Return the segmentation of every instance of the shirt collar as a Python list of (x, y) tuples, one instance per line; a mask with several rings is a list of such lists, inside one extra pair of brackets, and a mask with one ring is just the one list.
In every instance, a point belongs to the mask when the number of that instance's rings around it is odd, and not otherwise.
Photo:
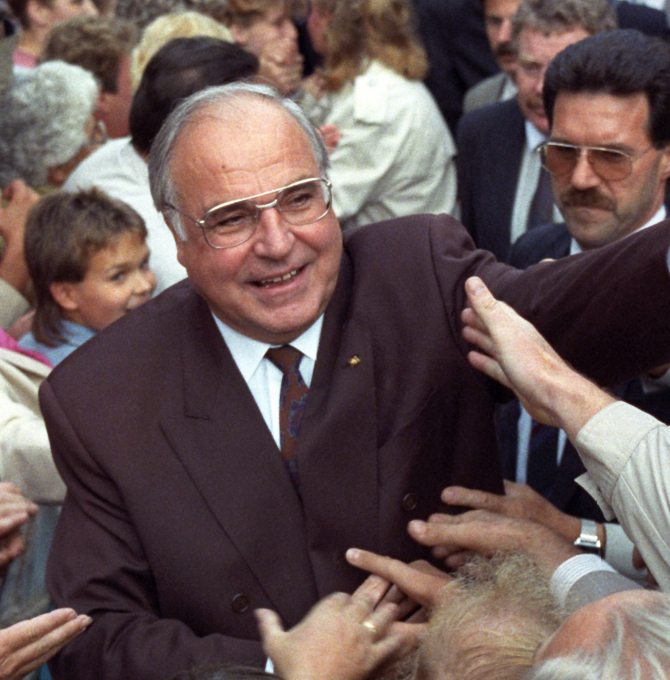
[[(234, 360), (244, 379), (248, 383), (254, 373), (265, 356), (268, 349), (276, 345), (264, 343), (241, 334), (223, 322), (212, 313), (215, 322)], [(323, 314), (302, 334), (289, 344), (294, 347), (315, 362), (316, 360), (323, 321)]]
[(525, 129), (526, 143), (528, 150), (534, 152), (537, 148), (539, 146), (546, 141), (547, 137), (541, 132), (531, 123), (527, 120), (525, 120)]

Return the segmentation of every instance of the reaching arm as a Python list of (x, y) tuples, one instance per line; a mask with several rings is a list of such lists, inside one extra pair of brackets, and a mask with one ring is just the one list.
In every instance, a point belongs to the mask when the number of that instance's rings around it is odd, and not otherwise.
[(473, 510), (457, 516), (433, 515), (427, 523), (416, 519), (408, 524), (408, 530), (413, 539), (424, 545), (433, 547), (435, 556), (444, 560), (449, 567), (460, 567), (465, 560), (463, 555), (469, 551), (489, 556), (499, 550), (510, 551), (517, 550), (526, 552), (550, 578), (557, 567), (571, 557), (580, 554), (570, 541), (548, 528), (536, 522), (508, 517), (482, 510)]
[(564, 429), (573, 443), (579, 431), (588, 420), (615, 399), (569, 367), (533, 327), (506, 304), (495, 299), (479, 277), (471, 277), (466, 283), (466, 291), (471, 307), (464, 310), (462, 316), (465, 326), (463, 333), (466, 340), (479, 348), (468, 353), (468, 359), (473, 366), (513, 390), (535, 420)]

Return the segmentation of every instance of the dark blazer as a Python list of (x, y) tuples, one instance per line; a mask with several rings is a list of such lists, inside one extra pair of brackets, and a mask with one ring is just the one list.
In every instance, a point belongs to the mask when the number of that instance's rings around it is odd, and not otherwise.
[(571, 237), (564, 222), (559, 224), (550, 224), (535, 228), (521, 235), (511, 247), (508, 259), (510, 265), (518, 269), (526, 269), (546, 258), (559, 259), (568, 255), (570, 251)]
[[(276, 446), (203, 301), (184, 281), (97, 335), (54, 370), (41, 389), (41, 402), (56, 462), (68, 488), (49, 563), (48, 581), (56, 606), (68, 605), (94, 616), (92, 627), (65, 648), (52, 665), (57, 680), (101, 679), (162, 680), (193, 664), (225, 661), (261, 665), (263, 657), (252, 612), (260, 606), (275, 609), (289, 627), (295, 625), (317, 600), (333, 590), (352, 591), (364, 576), (346, 564), (343, 551), (354, 545), (409, 560), (430, 555), (407, 537), (406, 523), (443, 509), (438, 494), (449, 483), (502, 491), (502, 478), (494, 439), (492, 384), (468, 365), (459, 316), (464, 304), (463, 281), (478, 272), (500, 296), (521, 309), (581, 371), (590, 356), (592, 373), (602, 382), (615, 382), (670, 357), (670, 283), (664, 254), (670, 244), (670, 224), (598, 252), (550, 264), (539, 273), (510, 270), (473, 246), (465, 231), (448, 217), (420, 216), (369, 226), (347, 235), (337, 287), (326, 312), (315, 369), (296, 451), (301, 480), (300, 497), (293, 486)], [(634, 351), (642, 319), (654, 319), (643, 354)], [(625, 318), (635, 331), (612, 347), (607, 342)], [(631, 262), (649, 261), (643, 276)], [(608, 295), (592, 295), (596, 279)]]
[(459, 124), (456, 142), (457, 146), (458, 190), (462, 222), (471, 235), (477, 246), (493, 252), (499, 260), (506, 261), (510, 245), (511, 223), (519, 174), (525, 142), (524, 118), (515, 99), (474, 110), (464, 115)]
[[(603, 515), (596, 503), (586, 491), (573, 480), (586, 470), (573, 444), (567, 441), (561, 462), (549, 488), (536, 490), (540, 492), (558, 508), (573, 515), (603, 521)], [(522, 235), (510, 249), (510, 264), (520, 269), (525, 269), (547, 258), (559, 259), (569, 255), (571, 238), (564, 223), (536, 228)], [(499, 407), (496, 417), (504, 478), (515, 480), (516, 471), (517, 445), (517, 424), (520, 411), (517, 401)], [(642, 390), (640, 379), (636, 377), (617, 386), (614, 390), (616, 396), (655, 416), (666, 423), (670, 423), (670, 390), (646, 394)]]
[(418, 21), (418, 29), (429, 59), (430, 70), (425, 82), (454, 135), (462, 110), (462, 103), (465, 92), (481, 80), (497, 72), (499, 68), (490, 48), (485, 30), (482, 10), (479, 2), (471, 0), (413, 0)]

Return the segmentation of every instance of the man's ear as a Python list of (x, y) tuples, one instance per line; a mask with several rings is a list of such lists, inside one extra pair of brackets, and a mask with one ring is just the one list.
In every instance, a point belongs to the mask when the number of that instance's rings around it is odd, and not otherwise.
[(96, 102), (96, 106), (94, 114), (96, 119), (96, 121), (102, 119), (109, 113), (111, 106), (113, 106), (114, 99), (119, 93), (107, 92), (100, 90)]
[(49, 183), (54, 187), (59, 188), (63, 185), (74, 168), (69, 163), (62, 164), (50, 167), (47, 175)]
[(66, 311), (73, 312), (79, 308), (78, 299), (78, 291), (76, 283), (68, 282), (54, 282), (50, 284), (49, 290), (53, 298), (59, 306)]
[(670, 176), (670, 143), (663, 148), (662, 153), (660, 167), (660, 174), (663, 179), (668, 179)]
[[(181, 218), (179, 216), (171, 214), (171, 211), (168, 213), (163, 213), (163, 217), (175, 241), (177, 252), (177, 259), (180, 264), (185, 267), (186, 266), (184, 261), (185, 255), (185, 248), (186, 240), (181, 238), (180, 234), (183, 230), (183, 226), (179, 224), (177, 226), (182, 228), (178, 230), (175, 226), (175, 222)], [(168, 218), (168, 214), (172, 215)]]

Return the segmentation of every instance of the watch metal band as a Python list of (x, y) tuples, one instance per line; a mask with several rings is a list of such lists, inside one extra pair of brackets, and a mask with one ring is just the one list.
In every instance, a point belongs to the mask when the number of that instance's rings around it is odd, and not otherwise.
[(597, 532), (597, 525), (595, 521), (582, 518), (580, 535), (574, 543), (574, 546), (586, 552), (595, 554), (602, 557), (602, 545)]

